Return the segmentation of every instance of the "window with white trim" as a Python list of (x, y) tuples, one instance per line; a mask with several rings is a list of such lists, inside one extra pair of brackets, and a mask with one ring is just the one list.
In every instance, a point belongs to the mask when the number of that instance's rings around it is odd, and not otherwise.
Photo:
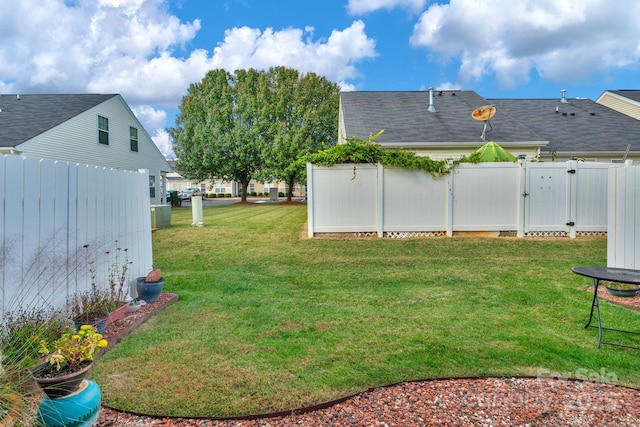
[(98, 143), (105, 145), (109, 145), (109, 122), (108, 118), (102, 116), (98, 116)]
[(130, 127), (130, 150), (136, 152), (138, 152), (138, 129), (133, 127)]

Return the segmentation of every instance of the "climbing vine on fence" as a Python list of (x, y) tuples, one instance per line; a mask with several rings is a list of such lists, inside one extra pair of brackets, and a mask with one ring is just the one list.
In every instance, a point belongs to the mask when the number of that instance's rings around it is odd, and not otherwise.
[(342, 163), (362, 163), (381, 164), (385, 167), (400, 167), (415, 170), (421, 170), (435, 177), (439, 177), (448, 174), (460, 163), (478, 163), (477, 155), (465, 156), (450, 163), (445, 160), (434, 160), (426, 156), (418, 156), (413, 152), (400, 149), (384, 149), (374, 140), (384, 133), (382, 129), (378, 134), (370, 136), (368, 141), (355, 137), (347, 138), (346, 143), (336, 145), (328, 149), (307, 155), (297, 161), (302, 168), (307, 162), (321, 166), (331, 166)]

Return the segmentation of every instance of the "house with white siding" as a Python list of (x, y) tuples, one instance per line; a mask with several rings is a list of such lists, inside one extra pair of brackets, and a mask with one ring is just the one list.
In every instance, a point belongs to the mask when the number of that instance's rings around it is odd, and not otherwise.
[(606, 90), (595, 102), (608, 107), (633, 118), (640, 120), (640, 90)]
[(108, 167), (120, 170), (149, 170), (151, 204), (160, 204), (166, 189), (166, 174), (171, 171), (171, 167), (142, 125), (135, 116), (121, 95), (117, 94), (29, 94), (25, 95), (0, 95), (0, 154), (9, 153), (41, 158)]

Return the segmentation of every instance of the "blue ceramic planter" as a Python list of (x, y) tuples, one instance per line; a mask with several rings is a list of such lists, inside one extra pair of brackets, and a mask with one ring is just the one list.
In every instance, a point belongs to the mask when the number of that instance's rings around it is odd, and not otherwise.
[(49, 427), (61, 427), (65, 426), (90, 427), (98, 420), (101, 401), (101, 392), (99, 387), (94, 381), (88, 380), (84, 380), (76, 392), (60, 398), (50, 398), (45, 395), (38, 408), (38, 418), (41, 425)]
[(138, 299), (143, 300), (148, 303), (158, 301), (161, 292), (164, 284), (164, 279), (161, 277), (159, 281), (153, 282), (145, 282), (146, 277), (137, 277), (137, 287)]

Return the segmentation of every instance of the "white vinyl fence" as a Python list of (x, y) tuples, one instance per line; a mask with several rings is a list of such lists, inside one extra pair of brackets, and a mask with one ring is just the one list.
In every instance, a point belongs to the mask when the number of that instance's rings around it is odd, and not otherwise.
[(616, 168), (609, 171), (609, 205), (611, 210), (608, 220), (608, 242), (607, 265), (611, 267), (640, 269), (640, 224), (638, 220), (640, 216), (640, 167), (629, 164), (622, 168)]
[(151, 269), (152, 257), (150, 214), (149, 181), (148, 171), (133, 172), (12, 155), (0, 156), (0, 196), (3, 203), (0, 208), (0, 315), (6, 311), (45, 306), (63, 308), (68, 296), (76, 292), (86, 290), (90, 284), (90, 269), (94, 270), (98, 285), (106, 286), (109, 266), (115, 261), (115, 253), (120, 254), (120, 264), (124, 261), (124, 248), (130, 264), (129, 273), (132, 279), (144, 275)]
[(312, 237), (318, 233), (374, 233), (381, 237), (407, 237), (423, 235), (443, 235), (452, 236), (454, 232), (514, 232), (518, 237), (551, 235), (575, 237), (577, 233), (607, 233), (607, 172), (612, 164), (569, 161), (561, 163), (541, 163), (537, 162), (462, 164), (452, 173), (441, 178), (434, 178), (424, 172), (366, 164), (343, 164), (330, 167), (307, 165), (308, 236)]

